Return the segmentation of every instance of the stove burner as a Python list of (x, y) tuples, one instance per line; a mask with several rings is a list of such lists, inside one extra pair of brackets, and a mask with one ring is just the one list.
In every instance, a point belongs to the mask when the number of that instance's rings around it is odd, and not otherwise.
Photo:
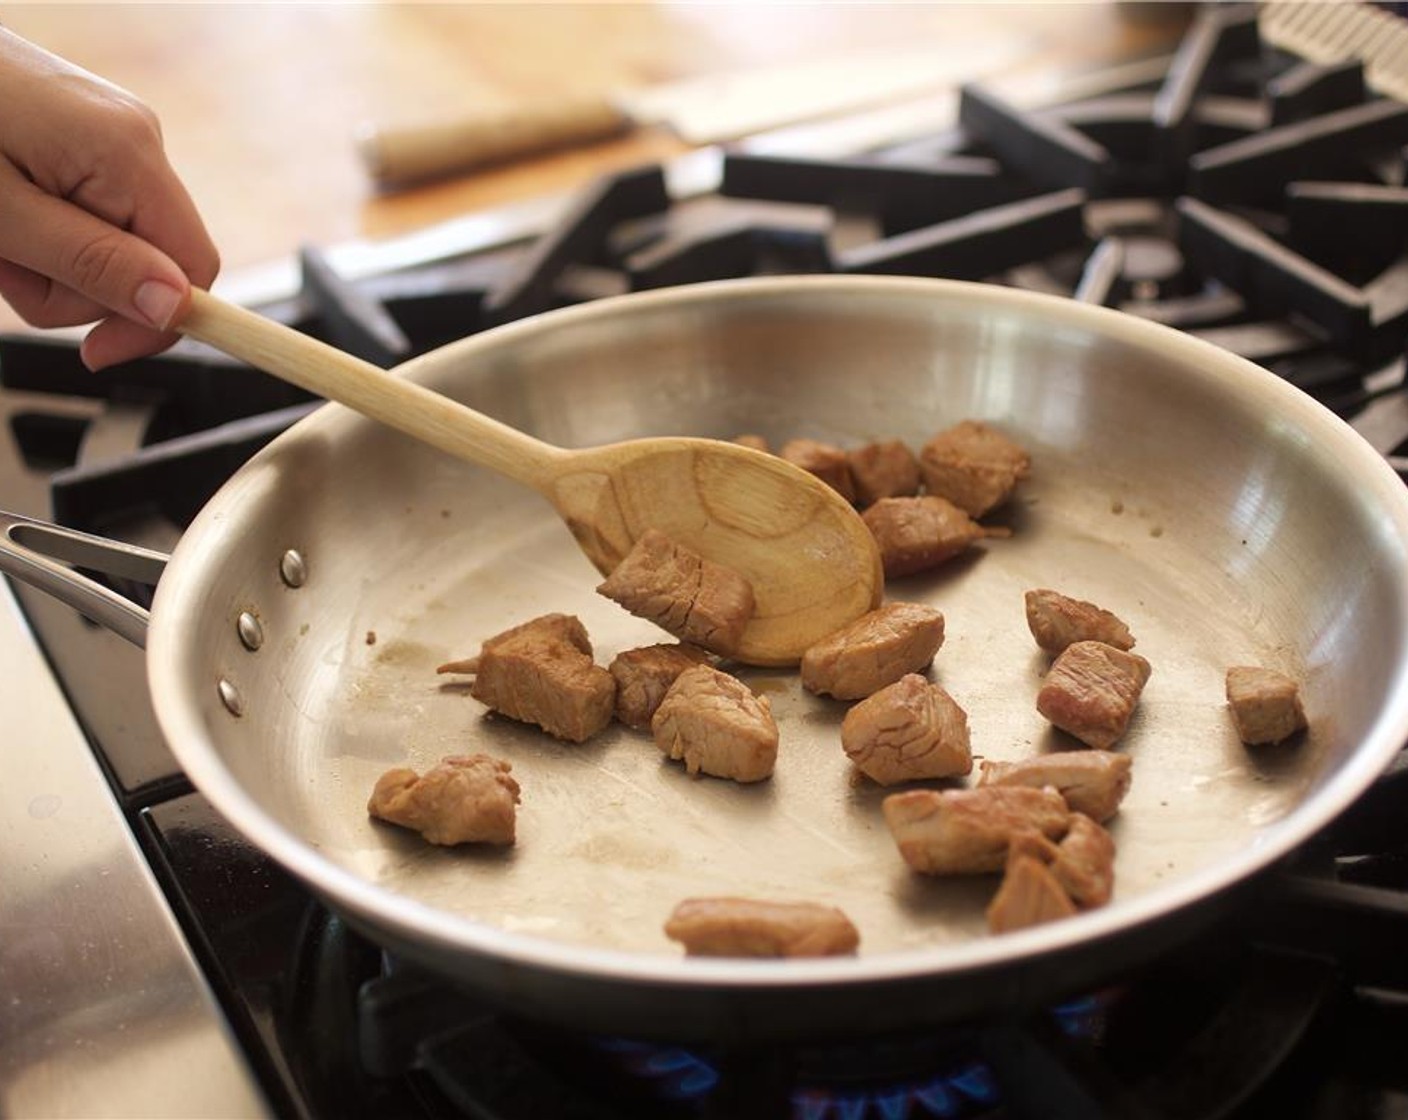
[[(530, 1114), (550, 1115), (549, 1103), (570, 1096), (585, 1108), (598, 1101), (632, 1101), (622, 1115), (713, 1117), (746, 1120), (913, 1117), (955, 1119), (990, 1115), (1004, 1097), (998, 1075), (985, 1055), (984, 1030), (966, 1026), (893, 1038), (786, 1044), (742, 1050), (659, 1041), (586, 1035), (488, 1013), (468, 997), (411, 966), (390, 960), (380, 975), (362, 984), (358, 1000), (361, 1048), (365, 1065), (383, 1078), (428, 1072), (449, 1098), (473, 1097), (488, 1115), (507, 1097), (533, 1105)], [(1095, 1045), (1103, 1038), (1110, 1007), (1120, 995), (1108, 992), (1069, 1001), (1043, 1016), (1044, 1029), (1077, 1045)], [(486, 1091), (483, 1066), (499, 1069)]]
[[(637, 1040), (583, 1038), (506, 1015), (411, 967), (384, 971), (382, 954), (233, 833), (176, 770), (144, 705), (142, 659), (58, 605), (23, 602), (239, 1036), (279, 1112), (302, 1119), (408, 1116), (608, 1120), (641, 1116), (894, 1120), (990, 1115), (1219, 1117), (1383, 1115), (1408, 1092), (1399, 1052), (1408, 977), (1403, 953), (1408, 860), (1402, 765), (1288, 866), (1268, 874), (1212, 937), (1040, 1017), (1003, 1018), (904, 1039), (817, 1042), (741, 1052)], [(263, 312), (384, 366), (525, 314), (634, 290), (753, 274), (879, 272), (972, 279), (1070, 295), (1188, 331), (1260, 363), (1350, 420), (1401, 474), (1408, 474), (1408, 400), (1402, 391), (1408, 322), (1408, 107), (1368, 95), (1359, 63), (1308, 64), (1257, 41), (1255, 7), (1219, 4), (1200, 11), (1171, 64), (1082, 82), (1086, 95), (1031, 112), (982, 84), (963, 89), (958, 127), (836, 161), (729, 150), (717, 193), (674, 200), (662, 167), (638, 168), (592, 182), (552, 227), (531, 240), (353, 282), (314, 247), (301, 250), (302, 292)], [(318, 402), (194, 343), (95, 376), (83, 369), (71, 342), (0, 335), (0, 376), (19, 476), (41, 496), (24, 509), (84, 529), (164, 548), (242, 461)]]

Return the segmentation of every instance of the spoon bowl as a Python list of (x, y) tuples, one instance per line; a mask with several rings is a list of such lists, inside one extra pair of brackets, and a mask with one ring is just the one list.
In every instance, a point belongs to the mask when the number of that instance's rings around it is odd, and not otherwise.
[(739, 573), (752, 585), (756, 606), (734, 659), (761, 667), (795, 665), (807, 648), (879, 604), (883, 591), (883, 572), (875, 539), (851, 505), (822, 481), (778, 457), (725, 441), (679, 437), (648, 438), (571, 451), (544, 443), (437, 393), (204, 291), (195, 290), (176, 329), (266, 372), (386, 424), (449, 453), (512, 478), (538, 491), (553, 504), (587, 557), (605, 575), (615, 568), (646, 529), (657, 529), (676, 543)]

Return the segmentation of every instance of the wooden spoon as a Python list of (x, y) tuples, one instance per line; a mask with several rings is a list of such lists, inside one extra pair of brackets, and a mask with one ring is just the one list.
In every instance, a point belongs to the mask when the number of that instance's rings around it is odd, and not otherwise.
[(604, 575), (616, 567), (645, 529), (656, 528), (678, 544), (742, 574), (752, 585), (757, 606), (735, 656), (754, 665), (794, 665), (808, 647), (880, 603), (884, 577), (875, 539), (850, 504), (817, 478), (777, 457), (723, 441), (676, 437), (643, 439), (572, 451), (546, 444), (445, 397), (252, 312), (197, 290), (177, 329), (255, 367), (390, 426), (449, 453), (505, 475), (537, 490), (553, 504), (590, 560)]

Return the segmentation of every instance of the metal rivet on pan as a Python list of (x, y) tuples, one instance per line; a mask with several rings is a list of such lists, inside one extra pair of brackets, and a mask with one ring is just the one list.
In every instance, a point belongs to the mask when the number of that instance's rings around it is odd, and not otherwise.
[(233, 716), (240, 717), (243, 713), (243, 703), (241, 695), (235, 686), (228, 679), (222, 678), (218, 682), (217, 686), (220, 698), (225, 707)]
[(264, 633), (261, 624), (256, 616), (248, 611), (242, 611), (238, 617), (237, 622), (237, 630), (241, 641), (248, 650), (255, 651), (261, 647), (264, 641)]
[(283, 555), (280, 561), (280, 574), (284, 582), (291, 588), (301, 587), (307, 580), (307, 568), (305, 560), (297, 550), (289, 549)]

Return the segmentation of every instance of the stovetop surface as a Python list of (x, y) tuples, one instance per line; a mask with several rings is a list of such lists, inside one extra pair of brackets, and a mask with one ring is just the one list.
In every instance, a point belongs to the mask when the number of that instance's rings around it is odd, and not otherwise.
[[(1338, 825), (1257, 883), (1188, 949), (1035, 1016), (1002, 1017), (928, 1036), (742, 1050), (568, 1034), (503, 1013), (383, 952), (232, 831), (177, 769), (148, 708), (141, 654), (38, 594), (19, 588), (18, 596), (118, 802), (273, 1110), (282, 1116), (846, 1117), (1009, 1116), (1390, 1116), (1402, 1110), (1408, 1085), (1398, 1054), (1408, 982), (1398, 953), (1408, 909), (1408, 840), (1399, 821), (1404, 771), (1395, 769)], [(1403, 167), (1408, 108), (1368, 95), (1357, 65), (1311, 66), (1264, 46), (1251, 9), (1228, 6), (1199, 17), (1173, 61), (1090, 84), (1081, 100), (1029, 112), (978, 86), (964, 90), (956, 127), (844, 159), (823, 160), (744, 149), (725, 153), (717, 188), (685, 199), (671, 194), (663, 168), (645, 167), (590, 184), (541, 231), (465, 255), (348, 280), (313, 246), (300, 252), (301, 292), (261, 310), (384, 366), (510, 319), (605, 295), (730, 276), (801, 272), (932, 274), (1026, 287), (1112, 306), (1198, 334), (1268, 367), (1346, 417), (1396, 466), (1408, 438), (1403, 353), (1408, 334), (1408, 200)], [(95, 377), (80, 368), (72, 342), (15, 335), (0, 339), (6, 499), (16, 509), (163, 550), (248, 455), (317, 405), (301, 393), (193, 344)]]

